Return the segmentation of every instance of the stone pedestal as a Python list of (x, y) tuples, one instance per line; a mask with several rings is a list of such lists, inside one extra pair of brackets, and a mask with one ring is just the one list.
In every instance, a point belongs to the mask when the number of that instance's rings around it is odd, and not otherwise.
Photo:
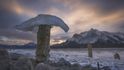
[(37, 42), (36, 55), (36, 60), (39, 64), (39, 62), (43, 62), (47, 60), (49, 56), (50, 48), (49, 44), (50, 42), (50, 34), (51, 26), (47, 25), (40, 25), (37, 33)]

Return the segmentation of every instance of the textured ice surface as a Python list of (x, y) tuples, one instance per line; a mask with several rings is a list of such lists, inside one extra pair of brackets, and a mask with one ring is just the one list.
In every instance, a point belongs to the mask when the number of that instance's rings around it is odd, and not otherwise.
[(66, 33), (69, 29), (69, 27), (65, 24), (63, 20), (58, 17), (50, 15), (42, 14), (39, 15), (33, 18), (28, 20), (21, 24), (16, 26), (17, 29), (24, 31), (33, 31), (31, 30), (36, 29), (34, 28), (40, 25), (46, 25), (57, 26), (61, 27)]
[[(88, 58), (87, 51), (87, 49), (52, 49), (50, 53), (50, 60), (57, 61), (61, 58), (63, 58), (72, 63), (72, 64), (74, 63), (78, 63), (82, 65), (86, 65), (90, 63), (93, 65), (91, 66), (97, 66), (97, 64), (95, 63), (99, 62), (102, 68), (102, 66), (109, 66), (113, 69), (111, 70), (118, 70), (119, 67), (121, 69), (119, 70), (123, 70), (124, 68), (124, 54), (123, 56), (124, 52), (124, 49), (119, 49), (113, 48), (115, 49), (110, 48), (108, 49), (104, 48), (100, 49), (95, 48), (94, 50), (93, 48), (93, 58)], [(26, 55), (28, 57), (34, 58), (35, 56), (35, 50), (9, 50), (9, 52), (12, 52)], [(113, 55), (116, 51), (117, 52), (120, 54), (121, 58), (121, 60), (117, 61), (119, 60), (114, 60)], [(91, 62), (88, 61), (92, 60), (91, 61)]]

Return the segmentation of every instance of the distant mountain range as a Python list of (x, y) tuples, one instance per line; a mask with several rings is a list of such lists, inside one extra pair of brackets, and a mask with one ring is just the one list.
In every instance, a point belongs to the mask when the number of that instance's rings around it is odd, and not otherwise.
[(57, 47), (66, 48), (64, 47), (69, 48), (79, 48), (84, 47), (82, 48), (86, 47), (87, 44), (92, 44), (93, 47), (100, 48), (112, 48), (116, 47), (120, 48), (124, 48), (124, 33), (115, 33), (104, 31), (100, 31), (96, 29), (90, 29), (89, 31), (83, 32), (79, 34), (74, 34), (71, 39), (66, 40), (66, 42), (60, 44), (52, 45), (52, 47)]
[(13, 49), (35, 49), (36, 48), (36, 44), (31, 42), (32, 43), (30, 43), (23, 45), (10, 45), (0, 44), (0, 48)]
[[(90, 29), (89, 31), (83, 32), (79, 34), (75, 34), (72, 36), (73, 37), (60, 44), (56, 44), (51, 46), (51, 48), (86, 48), (87, 44), (92, 44), (93, 47), (100, 48), (116, 48), (114, 47), (118, 48), (116, 47), (120, 48), (124, 48), (124, 33), (115, 33), (104, 31), (100, 31), (96, 29)], [(36, 48), (36, 44), (34, 43), (27, 43), (29, 44), (21, 45), (6, 45), (0, 44), (0, 48), (4, 48), (17, 49), (34, 49)]]

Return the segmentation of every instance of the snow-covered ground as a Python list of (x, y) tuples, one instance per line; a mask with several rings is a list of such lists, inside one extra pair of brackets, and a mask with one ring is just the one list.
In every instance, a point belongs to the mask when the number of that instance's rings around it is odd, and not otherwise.
[[(97, 48), (93, 49), (93, 58), (88, 58), (87, 49), (83, 49), (83, 48), (81, 49), (52, 49), (50, 53), (50, 60), (57, 61), (61, 58), (63, 58), (67, 60), (68, 61), (73, 64), (74, 63), (78, 63), (82, 65), (86, 65), (90, 63), (93, 65), (91, 66), (97, 66), (97, 62), (99, 62), (102, 68), (103, 65), (104, 66), (109, 66), (113, 69), (111, 70), (124, 70), (124, 49), (120, 48), (120, 49), (113, 48), (115, 49), (111, 48), (108, 48), (110, 49), (106, 48), (99, 49)], [(17, 53), (26, 55), (28, 57), (35, 58), (35, 50), (25, 50), (19, 49), (17, 50), (9, 50), (9, 52)], [(115, 60), (113, 56), (115, 52), (118, 52), (120, 54), (121, 60)]]

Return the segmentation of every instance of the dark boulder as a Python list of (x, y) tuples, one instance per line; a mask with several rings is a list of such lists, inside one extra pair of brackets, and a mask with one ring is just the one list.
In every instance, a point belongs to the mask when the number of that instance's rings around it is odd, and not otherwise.
[(82, 68), (83, 67), (79, 64), (72, 64), (70, 68), (70, 70), (81, 70)]
[(0, 70), (9, 70), (10, 68), (10, 61), (9, 52), (8, 54), (7, 50), (3, 49), (0, 49)]
[(65, 60), (64, 58), (61, 58), (57, 63), (58, 66), (71, 66), (70, 62)]
[(35, 67), (35, 70), (56, 70), (56, 69), (48, 64), (40, 63), (36, 65), (38, 66)]
[(33, 70), (33, 66), (34, 67), (31, 60), (29, 58), (21, 57), (20, 57), (13, 65), (11, 68), (11, 70)]
[(16, 53), (10, 53), (10, 59), (13, 60), (17, 60), (21, 57), (24, 56), (24, 55)]

